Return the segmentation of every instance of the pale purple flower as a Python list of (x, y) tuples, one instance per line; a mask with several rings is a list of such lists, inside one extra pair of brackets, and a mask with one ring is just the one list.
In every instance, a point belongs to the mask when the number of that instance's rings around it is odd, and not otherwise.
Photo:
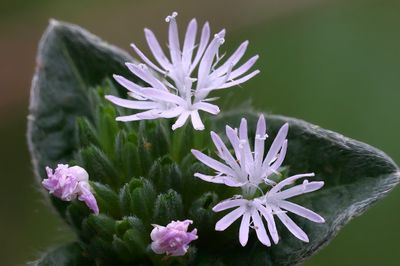
[(223, 184), (234, 187), (242, 187), (244, 195), (253, 195), (261, 183), (265, 183), (272, 186), (274, 182), (268, 178), (271, 174), (276, 173), (283, 162), (287, 148), (287, 142), (288, 124), (284, 124), (280, 129), (265, 157), (264, 152), (265, 141), (268, 136), (266, 133), (266, 125), (264, 116), (260, 115), (257, 125), (256, 133), (254, 143), (254, 151), (253, 153), (248, 136), (247, 127), (247, 120), (243, 118), (238, 131), (226, 125), (226, 134), (235, 154), (232, 154), (217, 133), (211, 132), (211, 136), (218, 153), (217, 153), (222, 162), (212, 158), (197, 150), (192, 150), (193, 155), (204, 164), (216, 171), (216, 175), (206, 175), (199, 172), (194, 175), (208, 182)]
[(194, 128), (198, 130), (203, 130), (204, 126), (199, 114), (199, 110), (215, 115), (220, 112), (218, 105), (210, 103), (213, 99), (208, 97), (209, 93), (215, 90), (223, 89), (238, 85), (248, 80), (258, 74), (259, 70), (246, 74), (258, 59), (258, 55), (254, 56), (240, 66), (236, 67), (247, 49), (248, 41), (243, 42), (239, 47), (225, 62), (221, 63), (222, 56), (219, 55), (219, 48), (224, 42), (225, 30), (220, 30), (210, 42), (210, 28), (208, 22), (203, 25), (198, 44), (196, 44), (196, 38), (198, 25), (196, 20), (192, 19), (187, 28), (182, 48), (179, 39), (176, 19), (177, 13), (175, 12), (165, 20), (170, 24), (168, 33), (170, 58), (166, 56), (153, 32), (145, 28), (145, 36), (149, 47), (157, 63), (153, 63), (135, 44), (130, 45), (145, 64), (126, 63), (126, 65), (133, 74), (145, 81), (149, 85), (141, 86), (132, 82), (126, 78), (118, 75), (114, 75), (115, 80), (129, 91), (128, 95), (135, 100), (123, 99), (109, 95), (105, 97), (116, 105), (128, 108), (143, 111), (132, 115), (118, 117), (117, 121), (131, 121), (162, 118), (171, 118), (178, 117), (171, 129), (182, 127), (190, 117)]
[[(239, 232), (239, 241), (243, 247), (247, 244), (250, 228), (255, 229), (257, 237), (261, 243), (267, 246), (271, 246), (271, 241), (267, 233), (268, 232), (274, 243), (278, 244), (279, 238), (274, 218), (275, 214), (279, 219), (292, 234), (299, 239), (305, 242), (309, 241), (307, 234), (285, 213), (290, 212), (317, 223), (325, 223), (324, 218), (312, 211), (297, 204), (287, 201), (288, 198), (294, 197), (303, 194), (312, 192), (321, 188), (325, 183), (321, 181), (315, 181), (309, 182), (306, 180), (301, 184), (293, 186), (291, 188), (281, 191), (286, 186), (292, 184), (298, 179), (309, 176), (315, 176), (312, 172), (309, 174), (302, 174), (293, 176), (283, 180), (269, 190), (266, 195), (250, 200), (244, 199), (240, 197), (235, 197), (221, 202), (213, 207), (213, 211), (218, 212), (232, 208), (236, 208), (218, 221), (215, 227), (216, 231), (223, 231), (242, 216)], [(262, 217), (266, 221), (268, 230), (266, 230)]]
[(251, 200), (244, 199), (240, 197), (234, 197), (234, 198), (223, 201), (213, 207), (213, 211), (218, 212), (237, 207), (237, 208), (226, 215), (216, 223), (215, 230), (218, 231), (223, 231), (226, 229), (238, 219), (242, 216), (239, 232), (239, 240), (241, 245), (245, 246), (248, 241), (250, 227), (254, 229), (258, 238), (261, 243), (267, 246), (271, 246), (271, 241), (268, 235), (262, 219), (262, 215), (267, 221), (268, 229), (274, 242), (277, 243), (279, 239), (276, 231), (276, 227), (271, 213), (265, 211), (266, 207), (260, 203), (260, 200), (256, 198)]
[(46, 166), (46, 170), (48, 178), (42, 181), (43, 186), (49, 191), (49, 193), (62, 200), (67, 201), (71, 201), (77, 198), (85, 203), (94, 213), (98, 214), (99, 210), (97, 204), (97, 202), (91, 190), (89, 183), (89, 176), (85, 169), (78, 166), (74, 166), (70, 167), (66, 164), (58, 164), (57, 168), (53, 171), (54, 170)]
[[(264, 211), (266, 215), (275, 214), (288, 230), (297, 238), (305, 242), (309, 242), (308, 236), (287, 214), (288, 211), (316, 223), (323, 223), (326, 221), (320, 215), (306, 208), (286, 200), (288, 199), (297, 196), (315, 191), (323, 187), (324, 183), (323, 181), (315, 181), (309, 182), (308, 180), (304, 180), (302, 184), (295, 185), (285, 190), (282, 189), (286, 186), (291, 185), (297, 180), (301, 178), (314, 176), (314, 173), (309, 173), (305, 174), (300, 174), (289, 177), (280, 182), (268, 191), (265, 196), (261, 197), (261, 203), (267, 207)], [(272, 231), (276, 232), (276, 229)]]
[[(233, 149), (233, 155), (217, 133), (211, 132), (211, 137), (217, 150), (217, 154), (221, 161), (212, 158), (197, 150), (191, 151), (197, 159), (215, 171), (215, 175), (207, 175), (195, 172), (195, 176), (208, 182), (223, 184), (233, 187), (238, 187), (242, 188), (242, 194), (221, 202), (214, 207), (213, 211), (218, 212), (233, 208), (236, 208), (218, 221), (215, 227), (216, 231), (223, 231), (242, 216), (239, 233), (239, 241), (243, 247), (247, 244), (250, 228), (254, 228), (259, 241), (266, 246), (271, 246), (271, 239), (276, 244), (280, 241), (274, 218), (275, 214), (278, 218), (294, 236), (305, 242), (309, 241), (308, 236), (285, 212), (290, 212), (317, 223), (323, 223), (324, 219), (316, 213), (297, 204), (288, 201), (287, 199), (303, 194), (312, 192), (319, 189), (325, 184), (321, 181), (308, 182), (306, 179), (302, 184), (283, 190), (284, 186), (291, 185), (300, 178), (314, 176), (313, 173), (295, 175), (276, 183), (269, 178), (273, 173), (277, 173), (282, 164), (286, 154), (288, 142), (287, 138), (288, 128), (287, 122), (280, 128), (265, 157), (264, 158), (265, 141), (268, 137), (264, 115), (260, 115), (257, 125), (253, 147), (252, 148), (248, 137), (247, 122), (243, 117), (238, 131), (226, 125), (226, 135)], [(265, 184), (271, 187), (266, 193), (259, 185)], [(256, 196), (257, 190), (262, 196)], [(266, 220), (267, 228), (263, 225)]]
[(157, 254), (165, 254), (168, 256), (181, 256), (185, 255), (189, 247), (190, 242), (198, 238), (197, 233), (197, 229), (193, 229), (190, 233), (188, 230), (189, 225), (194, 222), (190, 220), (186, 220), (184, 221), (173, 221), (166, 226), (155, 225), (150, 235), (153, 242), (151, 244), (151, 249)]

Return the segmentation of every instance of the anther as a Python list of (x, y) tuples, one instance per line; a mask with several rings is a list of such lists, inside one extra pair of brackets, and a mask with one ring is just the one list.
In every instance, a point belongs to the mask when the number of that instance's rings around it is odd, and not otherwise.
[(173, 12), (173, 13), (165, 18), (166, 23), (167, 22), (169, 22), (174, 19), (175, 19), (178, 14), (177, 12)]
[(215, 34), (214, 37), (214, 38), (218, 39), (218, 42), (222, 45), (225, 41), (225, 39), (224, 38), (219, 36), (219, 34)]

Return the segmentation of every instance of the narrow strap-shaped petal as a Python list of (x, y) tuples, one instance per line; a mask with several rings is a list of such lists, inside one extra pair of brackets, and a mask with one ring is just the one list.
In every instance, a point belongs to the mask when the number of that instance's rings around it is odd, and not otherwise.
[(206, 50), (202, 59), (200, 63), (198, 71), (197, 90), (201, 89), (206, 87), (205, 83), (210, 72), (212, 64), (220, 46), (224, 39), (223, 39), (225, 35), (225, 30), (221, 30), (218, 34), (217, 33)]
[(215, 115), (219, 113), (220, 111), (219, 107), (216, 105), (209, 103), (201, 101), (202, 102), (198, 102), (194, 104), (193, 103), (193, 108), (201, 110)]
[(311, 177), (315, 175), (314, 173), (307, 173), (303, 174), (300, 174), (289, 177), (283, 180), (273, 187), (272, 188), (268, 193), (267, 195), (273, 195), (279, 191), (284, 187), (288, 185), (292, 184), (297, 180), (304, 177)]
[(234, 187), (240, 187), (244, 185), (244, 183), (239, 181), (237, 178), (231, 176), (223, 175), (217, 175), (213, 176), (207, 175), (200, 173), (195, 173), (194, 176), (199, 178), (207, 182), (219, 184), (223, 184), (227, 186)]
[(154, 76), (154, 74), (149, 71), (145, 65), (138, 65), (130, 63), (126, 63), (126, 65), (131, 72), (155, 88), (164, 91), (168, 91), (167, 87), (158, 79)]
[(237, 172), (239, 176), (242, 172), (242, 171), (239, 165), (231, 154), (226, 146), (222, 140), (219, 136), (219, 135), (212, 131), (210, 134), (214, 144), (217, 149), (219, 153), (221, 158), (236, 172)]
[(225, 175), (214, 175), (216, 176), (207, 175), (200, 173), (195, 173), (194, 176), (199, 178), (203, 180), (204, 181), (212, 183), (221, 184), (225, 184), (225, 182), (224, 181), (227, 176)]
[(276, 173), (279, 168), (282, 164), (285, 158), (287, 150), (288, 141), (286, 140), (285, 140), (278, 155), (277, 156), (276, 160), (273, 162), (271, 166), (263, 167), (263, 173), (262, 175), (267, 179), (270, 174), (275, 173)]
[(263, 169), (266, 170), (270, 165), (273, 159), (275, 159), (283, 144), (287, 136), (289, 127), (288, 123), (285, 123), (280, 129), (277, 134), (273, 142), (272, 143), (270, 148), (263, 163)]
[(258, 120), (257, 124), (255, 140), (254, 147), (254, 156), (255, 168), (259, 169), (261, 167), (263, 159), (264, 154), (264, 150), (266, 135), (266, 124), (265, 120), (264, 115), (261, 114)]
[(152, 109), (152, 110), (147, 111), (139, 113), (133, 115), (123, 116), (116, 117), (116, 121), (128, 122), (129, 121), (147, 120), (159, 118), (159, 112), (156, 111)]
[(278, 202), (279, 207), (298, 215), (303, 217), (311, 221), (318, 223), (324, 223), (325, 221), (323, 217), (322, 217), (318, 214), (304, 207), (294, 203), (283, 200)]
[(147, 112), (143, 112), (139, 113), (136, 114), (139, 119), (144, 120), (149, 120), (157, 118), (160, 118), (160, 113), (163, 111), (159, 109), (153, 109)]
[(283, 191), (277, 192), (274, 196), (274, 198), (281, 199), (286, 199), (294, 197), (299, 195), (308, 193), (313, 192), (323, 187), (324, 183), (323, 181), (314, 181), (310, 182), (306, 181), (308, 182), (303, 182), (303, 184), (300, 184), (287, 189)]
[(288, 142), (287, 138), (283, 143), (283, 144), (279, 153), (277, 156), (277, 159), (272, 163), (271, 167), (274, 171), (278, 170), (278, 169), (282, 164), (285, 158), (287, 150)]
[(241, 156), (240, 161), (242, 168), (248, 170), (250, 165), (252, 165), (254, 161), (253, 158), (249, 143), (248, 134), (247, 119), (243, 118), (242, 117), (239, 129), (239, 133), (240, 143), (239, 148), (241, 149), (244, 156)]
[(143, 95), (150, 99), (158, 101), (174, 103), (180, 105), (184, 105), (186, 104), (185, 100), (184, 100), (178, 96), (166, 91), (164, 91), (157, 89), (151, 88), (147, 88), (149, 89), (142, 90), (142, 95)]
[(167, 118), (171, 118), (179, 116), (184, 110), (182, 107), (178, 106), (161, 112), (159, 117)]
[(149, 101), (136, 101), (124, 99), (111, 95), (106, 95), (105, 98), (115, 104), (119, 106), (133, 109), (144, 110), (148, 109), (159, 108), (160, 106), (160, 104), (155, 102)]
[(197, 23), (196, 19), (192, 19), (188, 25), (186, 33), (183, 47), (182, 52), (182, 63), (183, 65), (185, 70), (190, 71), (191, 60), (193, 55), (193, 51), (195, 47), (195, 42), (197, 30)]
[(223, 75), (227, 72), (229, 68), (236, 65), (243, 56), (248, 46), (249, 41), (244, 41), (230, 57), (219, 67), (212, 73), (213, 76), (218, 77)]
[(244, 246), (247, 244), (249, 235), (250, 219), (250, 213), (247, 211), (245, 211), (242, 219), (239, 231), (239, 240), (242, 246)]
[(190, 69), (190, 73), (195, 69), (200, 60), (203, 55), (209, 41), (210, 35), (210, 29), (209, 24), (210, 23), (206, 22), (203, 27), (200, 39), (200, 42), (197, 50), (196, 55), (191, 65)]
[(113, 75), (113, 77), (120, 85), (124, 87), (128, 90), (135, 93), (139, 93), (140, 95), (140, 91), (142, 90), (142, 87), (136, 84), (122, 76), (118, 75)]
[(215, 212), (219, 212), (228, 209), (240, 206), (245, 204), (249, 201), (245, 199), (228, 199), (219, 203), (212, 208), (212, 210)]
[(171, 56), (172, 61), (174, 65), (180, 63), (181, 59), (180, 49), (179, 38), (178, 29), (176, 21), (176, 17), (177, 13), (175, 11), (172, 15), (167, 17), (166, 21), (169, 22), (169, 32), (168, 36), (169, 40), (169, 48)]
[(232, 169), (218, 161), (212, 158), (197, 150), (193, 149), (191, 150), (194, 156), (200, 161), (211, 168), (221, 173), (222, 173), (229, 175), (234, 176), (236, 175), (234, 171)]
[(204, 84), (208, 85), (196, 91), (196, 95), (195, 93), (196, 98), (202, 99), (206, 97), (203, 95), (207, 95), (212, 91), (218, 89), (231, 79), (230, 76), (232, 69), (233, 65), (231, 65), (228, 69), (228, 70), (225, 76), (219, 77), (214, 78), (212, 74), (207, 77), (207, 81)]
[(204, 125), (197, 110), (191, 112), (191, 118), (192, 124), (195, 130), (204, 130)]
[(172, 69), (171, 68), (171, 63), (167, 58), (164, 53), (156, 37), (152, 31), (148, 29), (144, 29), (146, 39), (149, 47), (154, 57), (162, 67), (166, 70)]
[(306, 233), (290, 218), (287, 214), (277, 207), (276, 206), (272, 206), (273, 211), (274, 211), (280, 220), (291, 233), (296, 237), (301, 240), (305, 242), (309, 242), (309, 239)]
[(174, 130), (183, 126), (186, 122), (190, 115), (190, 112), (185, 111), (184, 113), (183, 111), (176, 121), (172, 126), (173, 131)]
[(253, 221), (257, 236), (261, 243), (269, 247), (270, 245), (271, 247), (271, 242), (266, 232), (266, 230), (262, 220), (257, 210), (255, 209), (253, 209), (252, 214), (252, 221)]
[(145, 63), (152, 68), (160, 73), (165, 75), (166, 73), (166, 72), (157, 66), (147, 57), (146, 56), (133, 42), (131, 45), (131, 46), (139, 57), (143, 60), (144, 64)]
[(259, 56), (257, 55), (255, 55), (247, 61), (242, 65), (236, 69), (231, 72), (229, 78), (231, 80), (232, 80), (242, 75), (248, 71), (255, 63), (258, 60)]
[(270, 206), (264, 206), (261, 204), (257, 202), (255, 202), (255, 205), (267, 222), (268, 230), (271, 237), (275, 244), (277, 244), (279, 241), (279, 237), (275, 221), (273, 217), (272, 210)]
[(241, 78), (234, 80), (230, 82), (226, 83), (218, 88), (215, 89), (222, 89), (227, 88), (238, 85), (247, 81), (255, 76), (261, 72), (258, 70), (256, 70), (250, 73), (251, 74), (246, 75)]
[(218, 231), (223, 231), (227, 228), (234, 222), (239, 218), (242, 216), (246, 209), (246, 207), (244, 206), (242, 206), (238, 208), (229, 213), (222, 218), (216, 223), (215, 230)]
[(240, 145), (240, 141), (236, 131), (229, 126), (226, 126), (226, 134), (231, 144), (234, 149), (236, 157), (240, 162), (240, 157), (241, 157), (239, 145)]

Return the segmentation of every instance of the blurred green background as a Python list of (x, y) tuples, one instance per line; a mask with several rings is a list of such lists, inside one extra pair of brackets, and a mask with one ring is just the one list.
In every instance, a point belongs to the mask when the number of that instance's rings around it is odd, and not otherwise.
[[(0, 251), (1, 265), (22, 265), (35, 258), (50, 246), (73, 238), (72, 234), (47, 205), (33, 177), (25, 138), (26, 120), (30, 82), (34, 69), (37, 44), (49, 18), (61, 19), (81, 25), (110, 42), (127, 49), (132, 40), (144, 48), (143, 26), (154, 28), (162, 41), (166, 34), (165, 16), (175, 10), (179, 12), (179, 22), (182, 26), (192, 17), (196, 17), (201, 21), (209, 20), (214, 31), (222, 27), (228, 28), (226, 48), (229, 52), (246, 39), (250, 40), (250, 54), (259, 53), (261, 57), (257, 65), (263, 72), (243, 87), (233, 89), (238, 100), (252, 98), (257, 109), (297, 117), (373, 145), (387, 152), (395, 161), (400, 162), (400, 143), (398, 139), (400, 127), (399, 111), (400, 83), (400, 0), (305, 0), (181, 1), (177, 0), (139, 1), (72, 0), (68, 1), (42, 0), (35, 1), (21, 0), (0, 0), (0, 137), (1, 145), (0, 226), (1, 246)], [(400, 255), (398, 248), (400, 217), (399, 207), (400, 189), (397, 189), (362, 216), (349, 223), (328, 246), (304, 265), (310, 266), (321, 265), (399, 265)]]

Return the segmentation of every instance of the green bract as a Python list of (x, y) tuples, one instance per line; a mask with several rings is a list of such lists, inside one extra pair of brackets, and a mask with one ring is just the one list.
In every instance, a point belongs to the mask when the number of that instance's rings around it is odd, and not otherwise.
[[(196, 132), (190, 127), (184, 127), (172, 132), (170, 121), (165, 120), (125, 123), (116, 122), (115, 117), (127, 111), (116, 108), (104, 99), (104, 95), (110, 93), (125, 98), (125, 90), (109, 81), (113, 73), (126, 73), (124, 62), (133, 60), (124, 52), (103, 42), (79, 27), (64, 23), (52, 21), (40, 44), (37, 71), (32, 84), (28, 137), (36, 177), (40, 180), (46, 177), (45, 166), (53, 167), (60, 163), (68, 163), (83, 166), (88, 172), (100, 210), (100, 215), (94, 215), (79, 201), (68, 203), (51, 197), (52, 204), (77, 235), (77, 241), (51, 251), (36, 263), (40, 265), (260, 265), (292, 265), (300, 263), (326, 245), (349, 220), (362, 213), (373, 203), (387, 194), (399, 181), (399, 170), (395, 163), (382, 152), (372, 147), (318, 127), (300, 120), (280, 116), (266, 115), (269, 136), (273, 137), (282, 124), (289, 122), (289, 146), (285, 164), (287, 174), (313, 172), (317, 174), (312, 180), (324, 180), (325, 188), (298, 199), (298, 203), (319, 213), (326, 219), (326, 224), (315, 224), (294, 216), (296, 223), (306, 231), (311, 243), (304, 243), (296, 239), (285, 230), (278, 231), (282, 239), (278, 244), (268, 249), (255, 240), (254, 231), (246, 248), (241, 247), (237, 239), (238, 224), (221, 233), (214, 230), (215, 222), (223, 215), (212, 212), (211, 208), (218, 202), (235, 194), (237, 189), (204, 182), (195, 178), (193, 174), (198, 171), (207, 172), (206, 168), (191, 155), (190, 149), (194, 148), (208, 152), (211, 142), (208, 131), (222, 132), (226, 124), (237, 127), (242, 117), (247, 117), (250, 130), (255, 128), (257, 114), (248, 110), (237, 110), (226, 112), (206, 122), (206, 132)], [(171, 220), (191, 219), (198, 230), (199, 239), (192, 243), (189, 253), (183, 257), (166, 259), (153, 253), (149, 247), (152, 224), (166, 225)]]

